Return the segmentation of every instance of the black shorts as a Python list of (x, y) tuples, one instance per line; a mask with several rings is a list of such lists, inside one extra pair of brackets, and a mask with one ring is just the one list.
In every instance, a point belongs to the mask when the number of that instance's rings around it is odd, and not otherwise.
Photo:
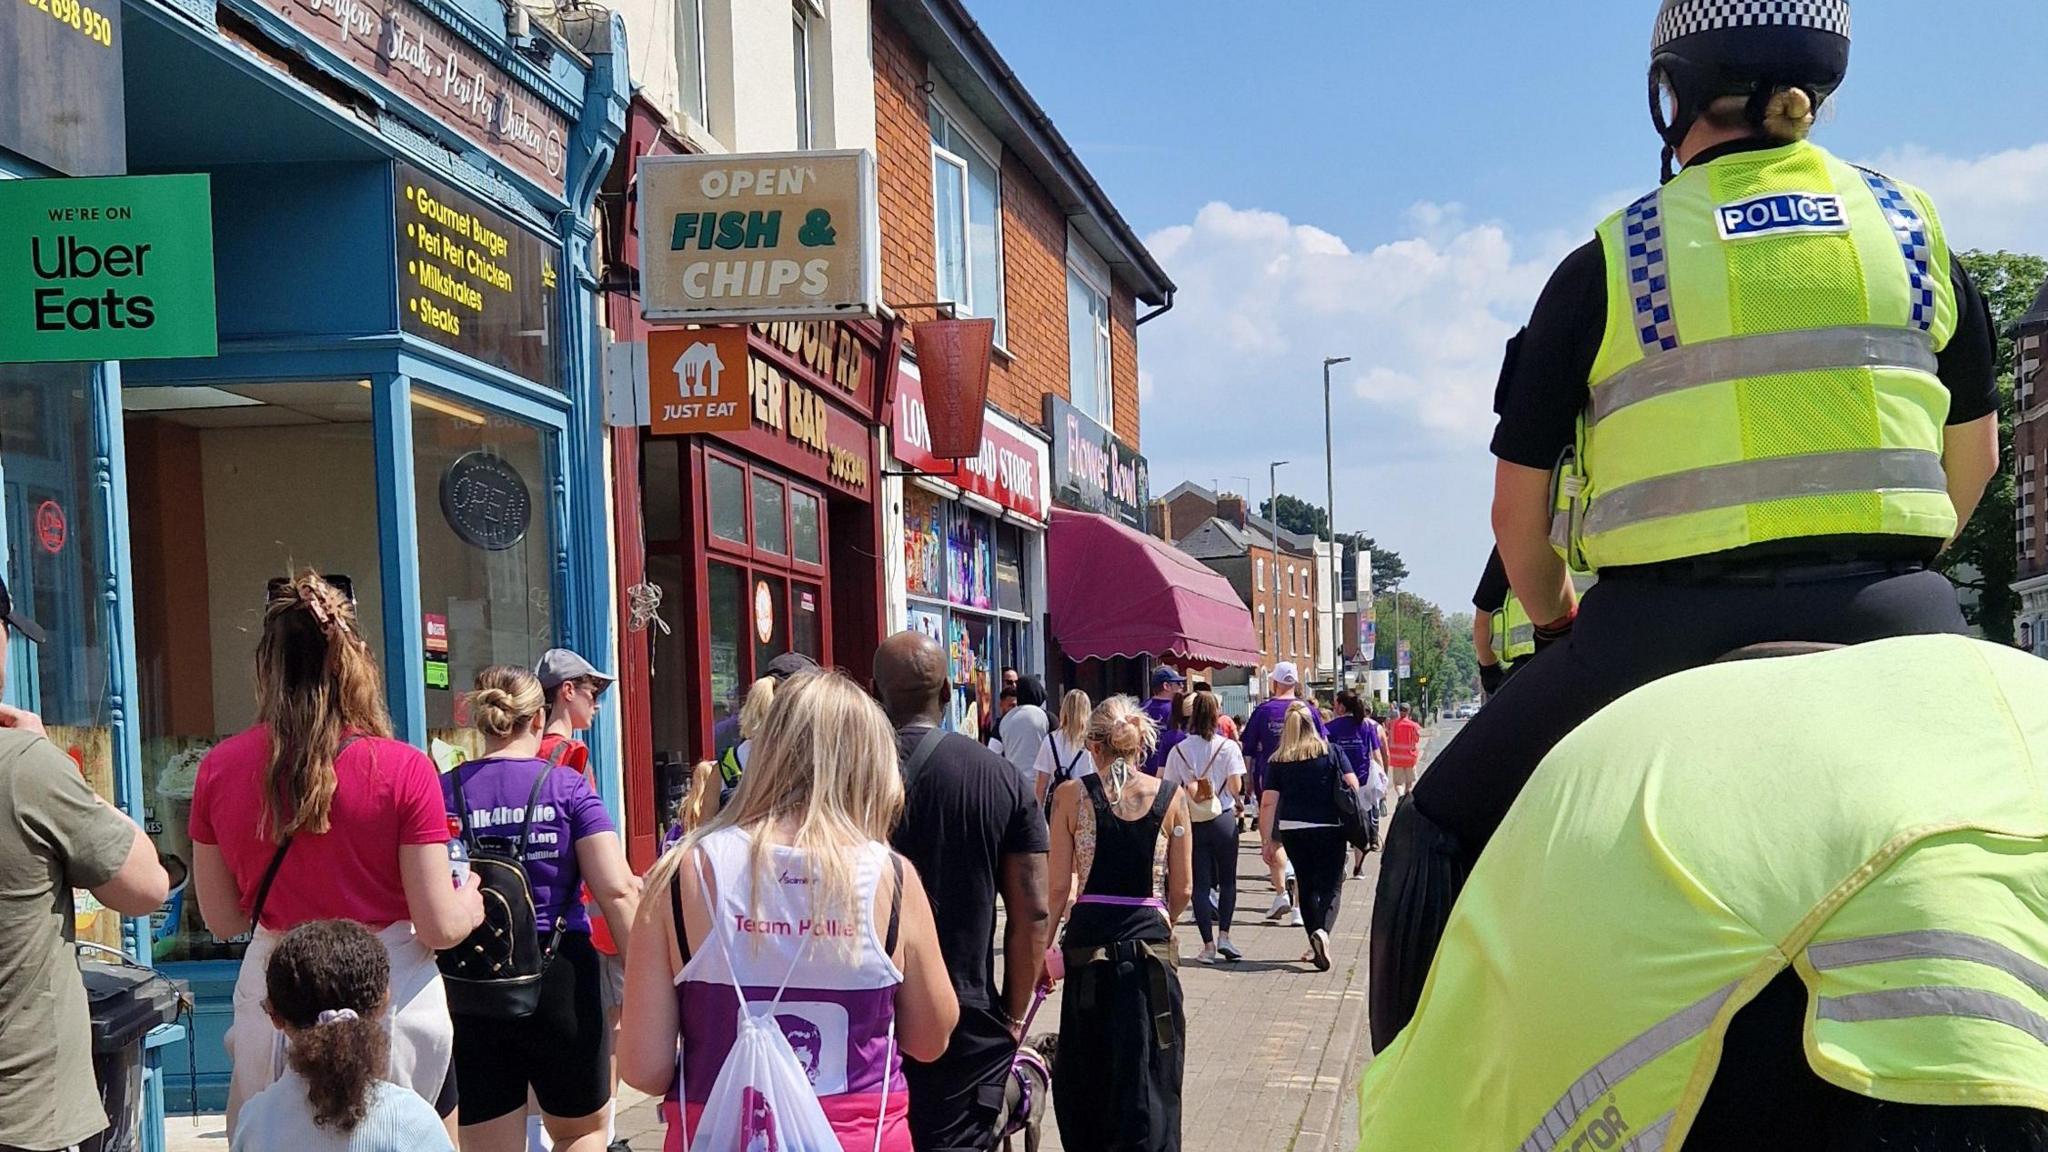
[(994, 1147), (998, 1139), (996, 1127), (1003, 1114), (1005, 1085), (1018, 1046), (1001, 1014), (994, 1009), (961, 1004), (959, 1020), (945, 1054), (935, 1063), (923, 1064), (905, 1058), (903, 1067), (909, 1093), (908, 1120), (916, 1152), (980, 1152)]
[(610, 1100), (609, 1035), (603, 1011), (599, 959), (587, 932), (565, 932), (556, 955), (543, 978), (539, 1005), (532, 1015), (514, 1020), (454, 1015), (454, 1064), (460, 1089), (461, 1122), (465, 1125), (482, 1123), (526, 1109), (529, 1086), (543, 1113), (565, 1118), (579, 1118), (601, 1111)]

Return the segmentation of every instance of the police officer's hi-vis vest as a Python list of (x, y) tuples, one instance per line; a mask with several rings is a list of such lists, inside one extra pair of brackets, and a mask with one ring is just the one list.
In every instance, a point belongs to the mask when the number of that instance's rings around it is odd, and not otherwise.
[(1733, 154), (1684, 171), (1671, 183), (1610, 218), (1599, 230), (1607, 266), (1608, 317), (1573, 458), (1561, 469), (1554, 541), (1579, 570), (1663, 562), (1784, 539), (1876, 534), (1947, 540), (1957, 528), (1941, 458), (1949, 395), (1934, 373), (1957, 322), (1949, 252), (1931, 200), (1919, 191), (1841, 161), (1811, 143)]
[(1491, 614), (1491, 648), (1498, 662), (1505, 667), (1533, 655), (1535, 650), (1535, 627), (1515, 594), (1511, 591), (1506, 595), (1502, 608)]
[(1679, 1149), (1715, 1076), (1729, 1020), (1789, 965), (1796, 968), (1810, 995), (1803, 1043), (1809, 1066), (1827, 1081), (1870, 1098), (1921, 1105), (1992, 1104), (2048, 1109), (2048, 663), (2010, 649), (1949, 635), (1888, 640), (1813, 656), (1718, 665), (1665, 678), (1610, 705), (1557, 746), (1533, 776), (1462, 890), (1412, 1022), (1364, 1073), (1360, 1152), (1430, 1149), (1604, 1152)]

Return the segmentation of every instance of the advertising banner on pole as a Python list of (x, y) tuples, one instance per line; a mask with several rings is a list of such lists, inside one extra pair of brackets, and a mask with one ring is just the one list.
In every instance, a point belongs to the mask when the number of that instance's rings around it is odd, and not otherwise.
[(1410, 646), (1407, 641), (1402, 641), (1398, 647), (1398, 673), (1400, 678), (1408, 678), (1411, 674), (1411, 655)]

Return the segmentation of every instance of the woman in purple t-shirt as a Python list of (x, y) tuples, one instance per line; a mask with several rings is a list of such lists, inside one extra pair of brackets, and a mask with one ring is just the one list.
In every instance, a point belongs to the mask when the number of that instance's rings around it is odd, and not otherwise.
[(638, 903), (639, 882), (627, 864), (618, 834), (602, 802), (581, 772), (551, 765), (539, 756), (547, 701), (536, 677), (522, 667), (494, 666), (479, 672), (469, 703), (473, 723), (483, 739), (485, 755), (443, 776), (442, 788), (451, 816), (456, 815), (455, 777), (459, 773), (466, 825), (474, 836), (517, 838), (536, 782), (543, 774), (524, 857), (543, 942), (552, 936), (559, 917), (563, 933), (543, 979), (539, 1006), (532, 1015), (517, 1019), (456, 1015), (454, 1059), (460, 1091), (461, 1146), (468, 1152), (522, 1152), (526, 1145), (526, 1106), (530, 1088), (556, 1149), (591, 1152), (602, 1147), (610, 1093), (609, 1040), (601, 999), (599, 958), (590, 941), (590, 919), (578, 895), (586, 883), (610, 924), (623, 954)]

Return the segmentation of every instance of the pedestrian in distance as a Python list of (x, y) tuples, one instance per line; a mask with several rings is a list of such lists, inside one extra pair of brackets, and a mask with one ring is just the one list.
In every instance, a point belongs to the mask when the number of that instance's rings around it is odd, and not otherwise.
[(377, 664), (363, 637), (353, 601), (311, 570), (274, 584), (255, 658), (257, 722), (209, 751), (199, 766), (192, 802), (193, 880), (205, 925), (220, 940), (253, 933), (239, 971), (226, 1043), (233, 1065), (227, 1104), (227, 1128), (232, 1139), (242, 1105), (274, 1080), (283, 1038), (263, 1007), (267, 960), (282, 934), (309, 921), (348, 918), (375, 932), (388, 954), (392, 1022), (389, 1078), (433, 1103), (453, 1137), (457, 1120), (452, 1025), (434, 951), (461, 942), (484, 918), (483, 902), (475, 876), (459, 888), (451, 884), (448, 822), (436, 766), (422, 751), (393, 739)]
[[(1248, 767), (1252, 802), (1256, 806), (1262, 796), (1266, 769), (1272, 756), (1282, 742), (1286, 717), (1297, 702), (1307, 707), (1319, 734), (1324, 731), (1322, 716), (1313, 703), (1301, 698), (1301, 679), (1297, 665), (1286, 660), (1276, 664), (1269, 676), (1269, 697), (1252, 711), (1243, 732), (1243, 750)], [(1295, 886), (1295, 871), (1283, 847), (1275, 843), (1272, 851), (1261, 850), (1276, 895), (1264, 918), (1298, 925), (1302, 921)]]
[(1335, 790), (1340, 783), (1356, 792), (1360, 783), (1341, 754), (1318, 731), (1308, 703), (1298, 701), (1287, 713), (1283, 738), (1269, 765), (1268, 787), (1261, 801), (1262, 841), (1269, 853), (1282, 845), (1296, 868), (1302, 924), (1309, 937), (1309, 952), (1301, 958), (1321, 971), (1330, 970), (1330, 932), (1336, 921), (1345, 873), (1347, 843), (1335, 804)]
[[(906, 1062), (911, 1136), (919, 1152), (992, 1148), (1002, 1116), (1003, 1092), (1038, 979), (1044, 923), (1047, 919), (1046, 824), (1023, 779), (1009, 761), (942, 727), (948, 692), (946, 653), (935, 641), (913, 630), (885, 639), (874, 659), (873, 680), (893, 730), (906, 784), (903, 812), (891, 839), (896, 851), (914, 867), (932, 901), (940, 947), (958, 1004), (958, 1021), (941, 1058)], [(993, 953), (998, 895), (1004, 908), (1004, 983), (996, 984)]]
[[(1653, 118), (1666, 152), (1662, 184), (1601, 223), (1593, 239), (1565, 258), (1507, 351), (1497, 393), (1491, 526), (1513, 590), (1533, 625), (1533, 655), (1433, 761), (1389, 828), (1374, 916), (1370, 1011), (1375, 1049), (1385, 1046), (1413, 1011), (1459, 888), (1544, 756), (1585, 719), (1638, 687), (1760, 641), (1845, 642), (1968, 630), (1953, 586), (1935, 565), (2001, 467), (1995, 333), (1982, 295), (1950, 247), (1933, 199), (1919, 190), (1841, 159), (1809, 140), (1821, 111), (1849, 74), (1851, 6), (1846, 0), (1784, 0), (1763, 6), (1708, 0), (1664, 0), (1655, 16), (1648, 72)], [(1856, 25), (1908, 45), (1916, 25), (1882, 17)], [(1570, 572), (1599, 575), (1580, 605)]]
[(1411, 713), (1410, 705), (1402, 704), (1397, 706), (1396, 717), (1389, 730), (1387, 759), (1390, 771), (1391, 784), (1398, 801), (1405, 799), (1416, 787), (1423, 740), (1421, 726)]
[(1170, 666), (1161, 665), (1153, 670), (1150, 680), (1153, 694), (1144, 704), (1144, 710), (1154, 724), (1158, 742), (1144, 765), (1146, 773), (1157, 776), (1164, 765), (1167, 754), (1184, 736), (1181, 720), (1181, 709), (1186, 696), (1187, 681), (1184, 675)]
[(1028, 675), (1019, 678), (1015, 687), (1014, 704), (1003, 713), (999, 723), (1001, 753), (1011, 764), (1028, 791), (1035, 786), (1035, 765), (1052, 724), (1046, 711), (1047, 695), (1041, 677)]
[(618, 835), (601, 800), (582, 774), (541, 757), (547, 699), (536, 676), (522, 668), (500, 665), (479, 671), (468, 709), (485, 748), (483, 756), (452, 769), (441, 781), (446, 810), (469, 844), (488, 837), (518, 846), (533, 900), (536, 933), (551, 951), (540, 981), (538, 1004), (527, 1016), (455, 1013), (455, 1060), (458, 1082), (468, 1086), (460, 1140), (469, 1152), (514, 1152), (525, 1147), (529, 1089), (555, 1148), (564, 1152), (596, 1152), (605, 1145), (608, 1106), (612, 1097), (611, 1036), (603, 1006), (603, 976), (581, 894), (585, 882), (610, 921), (630, 926), (637, 911), (639, 883), (629, 870)]
[[(1192, 886), (1191, 824), (1186, 794), (1176, 783), (1140, 771), (1156, 740), (1153, 722), (1130, 697), (1118, 696), (1099, 704), (1090, 717), (1086, 742), (1096, 773), (1061, 784), (1054, 798), (1051, 866), (1054, 913), (1046, 937), (1049, 964), (1045, 987), (1065, 978), (1053, 1095), (1062, 1143), (1067, 1147), (1105, 1152), (1176, 1152), (1180, 1147), (1186, 1025), (1173, 926), (1188, 904)], [(1067, 917), (1067, 896), (1078, 887), (1080, 894)]]
[[(133, 821), (94, 792), (71, 759), (47, 738), (40, 716), (0, 704), (0, 854), (0, 1014), (0, 1150), (64, 1150), (90, 1141), (109, 1126), (95, 1084), (90, 1012), (77, 961), (74, 889), (85, 889), (102, 904), (126, 916), (146, 916), (163, 904), (170, 884), (153, 843)], [(4, 685), (14, 635), (40, 645), (47, 634), (17, 609), (4, 582), (0, 580), (0, 687)]]
[(1034, 763), (1036, 797), (1041, 809), (1049, 813), (1054, 791), (1060, 783), (1094, 773), (1095, 768), (1086, 746), (1086, 729), (1094, 706), (1087, 693), (1079, 689), (1070, 689), (1062, 697), (1057, 727), (1049, 733)]
[(765, 676), (752, 683), (738, 714), (738, 741), (720, 754), (718, 761), (720, 788), (712, 814), (731, 801), (743, 776), (752, 751), (751, 742), (764, 723), (772, 707), (776, 691), (785, 678)]
[(1197, 962), (1240, 961), (1243, 955), (1229, 938), (1236, 903), (1239, 844), (1237, 810), (1241, 803), (1246, 769), (1240, 747), (1220, 731), (1221, 706), (1214, 694), (1199, 691), (1186, 697), (1190, 711), (1187, 736), (1168, 757), (1161, 776), (1187, 792), (1191, 823), (1194, 915), (1203, 946)]
[[(885, 843), (903, 808), (903, 783), (889, 721), (871, 698), (839, 672), (811, 672), (787, 680), (759, 734), (746, 785), (728, 807), (665, 854), (650, 872), (631, 950), (619, 1068), (629, 1085), (663, 1100), (667, 1152), (688, 1148), (738, 1038), (737, 1002), (756, 1017), (770, 1013), (785, 1035), (801, 1041), (812, 1088), (844, 1152), (908, 1152), (912, 1148), (902, 1058), (934, 1062), (945, 1053), (959, 1014), (929, 901), (919, 877)], [(798, 933), (799, 925), (823, 925), (825, 932)]]
[[(726, 752), (738, 744), (742, 739), (740, 715), (745, 695), (736, 684), (731, 698), (726, 704), (727, 712), (713, 725), (714, 759), (722, 759)], [(802, 653), (788, 652), (775, 656), (761, 674), (780, 683), (795, 675), (818, 668), (817, 662)]]
[(1378, 828), (1377, 809), (1386, 787), (1385, 753), (1378, 727), (1372, 720), (1363, 700), (1356, 692), (1346, 690), (1336, 696), (1337, 715), (1327, 723), (1327, 736), (1332, 747), (1341, 754), (1361, 784), (1361, 793), (1367, 815), (1368, 845), (1364, 848), (1353, 848), (1352, 878), (1361, 877), (1366, 855), (1378, 846)]
[(299, 925), (282, 936), (265, 964), (265, 1011), (284, 1038), (285, 1075), (245, 1103), (230, 1152), (452, 1152), (453, 1146), (435, 1109), (417, 1095), (387, 1080), (391, 1041), (388, 1020), (390, 958), (376, 936), (352, 920), (316, 920)]

